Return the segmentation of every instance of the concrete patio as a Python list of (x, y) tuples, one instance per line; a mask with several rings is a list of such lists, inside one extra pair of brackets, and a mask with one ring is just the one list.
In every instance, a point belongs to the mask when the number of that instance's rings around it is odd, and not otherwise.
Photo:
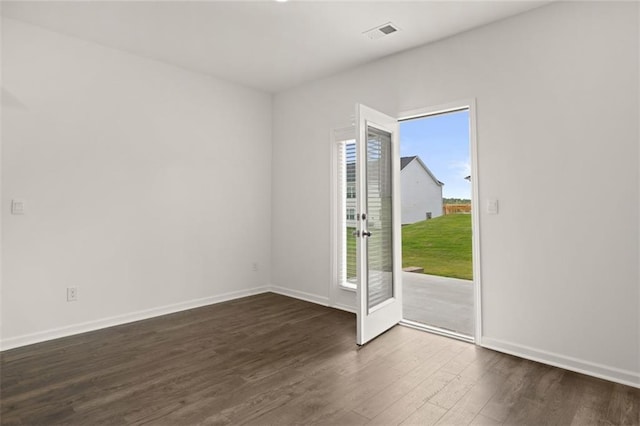
[(474, 319), (473, 296), (473, 281), (444, 277), (408, 272), (402, 272), (403, 282), (403, 310), (405, 319), (469, 336), (473, 336)]

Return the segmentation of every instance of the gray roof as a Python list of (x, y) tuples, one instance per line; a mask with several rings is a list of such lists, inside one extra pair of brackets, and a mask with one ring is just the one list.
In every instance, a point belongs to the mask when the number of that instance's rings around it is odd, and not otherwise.
[(401, 166), (400, 168), (401, 170), (405, 168), (411, 161), (417, 157), (418, 156), (411, 156), (409, 157), (401, 157)]
[(443, 186), (444, 184), (443, 182), (439, 181), (426, 165), (423, 163), (419, 156), (411, 156), (407, 157), (401, 157), (401, 170), (403, 169), (410, 163), (415, 159), (417, 159), (418, 163), (422, 166), (427, 173), (438, 185)]

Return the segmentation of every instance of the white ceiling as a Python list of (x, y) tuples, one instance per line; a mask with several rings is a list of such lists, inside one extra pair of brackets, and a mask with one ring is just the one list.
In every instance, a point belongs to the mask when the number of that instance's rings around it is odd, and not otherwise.
[[(164, 1), (98, 2), (92, 1), (2, 2), (1, 15), (176, 65), (270, 92), (275, 92), (401, 51), (459, 33), (539, 6), (550, 1), (451, 1), (321, 2), (293, 0), (285, 3), (270, 1)], [(377, 40), (371, 40), (363, 35), (364, 31), (391, 21), (402, 30)]]

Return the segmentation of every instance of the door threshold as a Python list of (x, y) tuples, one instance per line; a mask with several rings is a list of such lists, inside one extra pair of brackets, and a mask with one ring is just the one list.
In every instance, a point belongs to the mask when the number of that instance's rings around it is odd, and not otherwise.
[(475, 343), (474, 337), (466, 335), (452, 331), (440, 328), (409, 320), (402, 319), (399, 324), (407, 327), (412, 328), (423, 331), (463, 341), (469, 343)]

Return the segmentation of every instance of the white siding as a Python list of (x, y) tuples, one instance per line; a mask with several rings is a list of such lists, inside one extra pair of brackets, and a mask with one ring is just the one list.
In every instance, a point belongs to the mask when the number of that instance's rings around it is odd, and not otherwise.
[(413, 159), (405, 168), (401, 170), (401, 184), (402, 224), (408, 224), (426, 220), (426, 212), (431, 212), (433, 218), (437, 217), (442, 215), (442, 186), (436, 183), (433, 179), (422, 166), (417, 159)]
[[(347, 198), (345, 204), (345, 208), (346, 226), (349, 227), (355, 227), (357, 226), (357, 222), (355, 218), (357, 214), (356, 204), (356, 199), (354, 198)], [(354, 219), (349, 219), (348, 215), (349, 211), (353, 211), (354, 215)]]

